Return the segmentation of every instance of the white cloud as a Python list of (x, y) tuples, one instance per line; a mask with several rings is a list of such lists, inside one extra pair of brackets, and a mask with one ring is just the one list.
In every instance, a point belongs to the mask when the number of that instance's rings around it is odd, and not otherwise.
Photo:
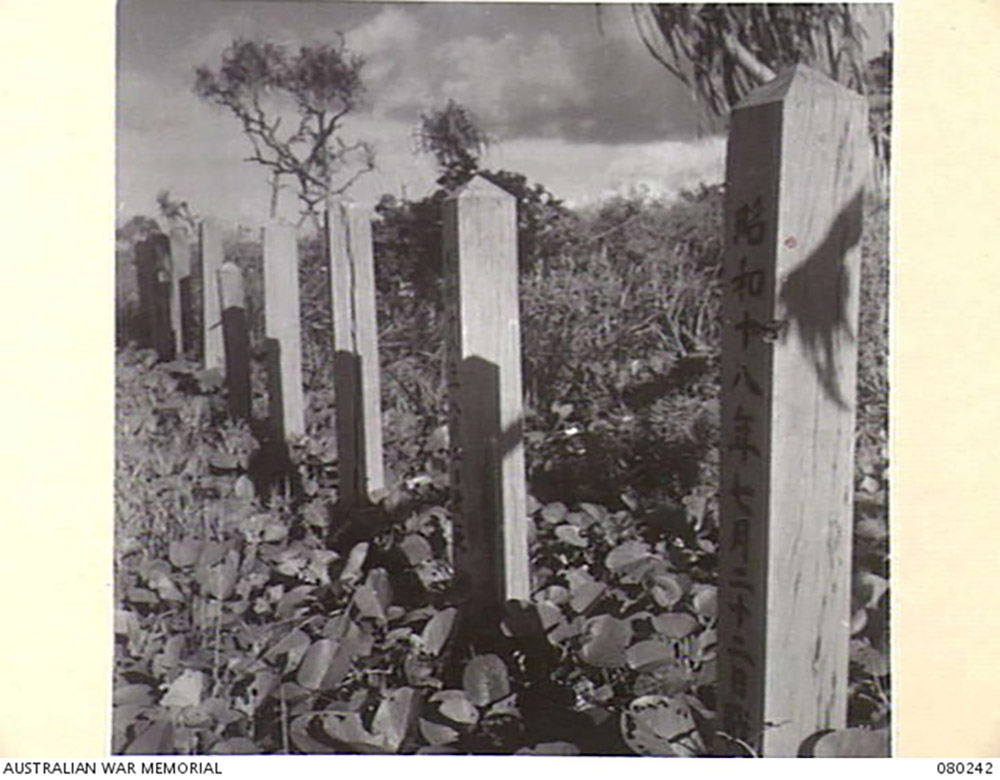
[(589, 143), (573, 144), (554, 139), (534, 139), (509, 142), (494, 148), (485, 161), (488, 165), (516, 170), (538, 182), (572, 206), (582, 206), (616, 194), (623, 194), (635, 189), (641, 189), (654, 196), (673, 197), (684, 189), (693, 188), (699, 184), (721, 182), (724, 177), (725, 143), (723, 137), (711, 137), (702, 140), (610, 145)]

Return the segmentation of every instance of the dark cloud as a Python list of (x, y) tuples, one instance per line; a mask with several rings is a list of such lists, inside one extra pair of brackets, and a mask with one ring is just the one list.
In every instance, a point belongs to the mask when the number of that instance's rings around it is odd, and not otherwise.
[(689, 95), (647, 54), (629, 20), (615, 8), (613, 20), (600, 31), (593, 6), (550, 6), (530, 4), (497, 7), (470, 5), (457, 12), (436, 3), (416, 6), (392, 5), (347, 36), (353, 44), (358, 43), (368, 58), (367, 75), (375, 111), (395, 120), (417, 124), (420, 114), (453, 98), (476, 112), (487, 131), (502, 140), (548, 138), (608, 144), (645, 142), (694, 137), (699, 132), (699, 114)]

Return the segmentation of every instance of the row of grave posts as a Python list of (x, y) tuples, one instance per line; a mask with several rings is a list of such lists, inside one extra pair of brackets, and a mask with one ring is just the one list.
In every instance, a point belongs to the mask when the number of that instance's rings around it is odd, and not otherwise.
[[(862, 191), (867, 172), (866, 109), (864, 100), (808, 68), (797, 66), (752, 94), (733, 111), (727, 156), (723, 296), (719, 613), (718, 753), (754, 752), (770, 756), (795, 755), (806, 736), (845, 725), (848, 657), (857, 320)], [(444, 246), (447, 289), (449, 397), (456, 569), (470, 603), (483, 607), (530, 598), (517, 276), (516, 204), (513, 196), (478, 176), (444, 202)], [(370, 214), (355, 204), (336, 202), (328, 210), (327, 229), (332, 292), (335, 390), (342, 501), (363, 505), (384, 483)], [(271, 376), (271, 420), (283, 437), (304, 433), (296, 232), (290, 225), (272, 224), (264, 232), (266, 334)], [(225, 368), (231, 413), (244, 418), (251, 412), (245, 302), (240, 268), (223, 260), (218, 228), (207, 222), (201, 230), (205, 365)], [(150, 344), (167, 356), (181, 352), (181, 306), (191, 263), (183, 242), (156, 237), (138, 247), (137, 263), (147, 305)]]
[[(517, 275), (516, 201), (513, 196), (479, 176), (446, 201), (444, 242), (448, 284), (449, 421), (456, 514), (455, 565), (471, 604), (496, 606), (509, 599), (529, 599), (527, 494), (525, 480)], [(363, 507), (386, 485), (383, 463), (371, 211), (353, 202), (332, 201), (325, 216), (333, 317), (334, 385), (340, 502), (345, 507)], [(265, 344), (270, 422), (277, 439), (285, 440), (305, 433), (299, 300), (297, 230), (291, 223), (273, 222), (263, 230)], [(225, 262), (219, 225), (207, 219), (200, 227), (202, 342), (203, 366), (224, 371), (230, 414), (247, 420), (251, 413), (250, 354), (243, 272), (234, 262)], [(169, 239), (156, 235), (135, 248), (147, 341), (166, 361), (185, 353), (184, 333), (190, 332), (192, 252), (184, 234), (176, 231)]]

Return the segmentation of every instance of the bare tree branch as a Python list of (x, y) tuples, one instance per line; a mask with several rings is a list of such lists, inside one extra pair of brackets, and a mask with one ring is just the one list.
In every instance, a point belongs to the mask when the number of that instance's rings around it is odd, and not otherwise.
[[(262, 165), (271, 172), (271, 204), (273, 213), (282, 176), (291, 176), (296, 182), (304, 218), (312, 213), (331, 194), (341, 194), (363, 175), (374, 169), (373, 150), (362, 141), (347, 145), (340, 135), (342, 120), (357, 108), (364, 90), (360, 76), (363, 60), (347, 53), (343, 37), (339, 33), (334, 44), (302, 47), (294, 56), (275, 43), (237, 40), (223, 53), (218, 71), (203, 67), (197, 69), (194, 90), (200, 98), (229, 110), (237, 119), (254, 152), (247, 160)], [(282, 131), (283, 117), (281, 95), (291, 98), (297, 114), (297, 124), (289, 131)], [(347, 171), (352, 172), (336, 186), (334, 178)]]

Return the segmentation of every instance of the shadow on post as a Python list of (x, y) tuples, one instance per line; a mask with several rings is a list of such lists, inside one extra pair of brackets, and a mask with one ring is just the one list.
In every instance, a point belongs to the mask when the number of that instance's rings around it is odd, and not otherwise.
[(170, 312), (171, 284), (169, 238), (162, 234), (156, 234), (136, 245), (136, 262), (139, 293), (140, 327), (139, 340), (143, 347), (154, 349), (162, 362), (173, 360), (175, 356), (174, 337), (171, 325)]
[(809, 355), (820, 385), (828, 398), (841, 408), (848, 406), (839, 376), (838, 365), (844, 341), (856, 341), (849, 304), (852, 284), (851, 271), (845, 259), (861, 240), (863, 209), (863, 191), (859, 190), (837, 216), (820, 245), (789, 275), (781, 286), (780, 297), (789, 325), (794, 325), (804, 348)]

